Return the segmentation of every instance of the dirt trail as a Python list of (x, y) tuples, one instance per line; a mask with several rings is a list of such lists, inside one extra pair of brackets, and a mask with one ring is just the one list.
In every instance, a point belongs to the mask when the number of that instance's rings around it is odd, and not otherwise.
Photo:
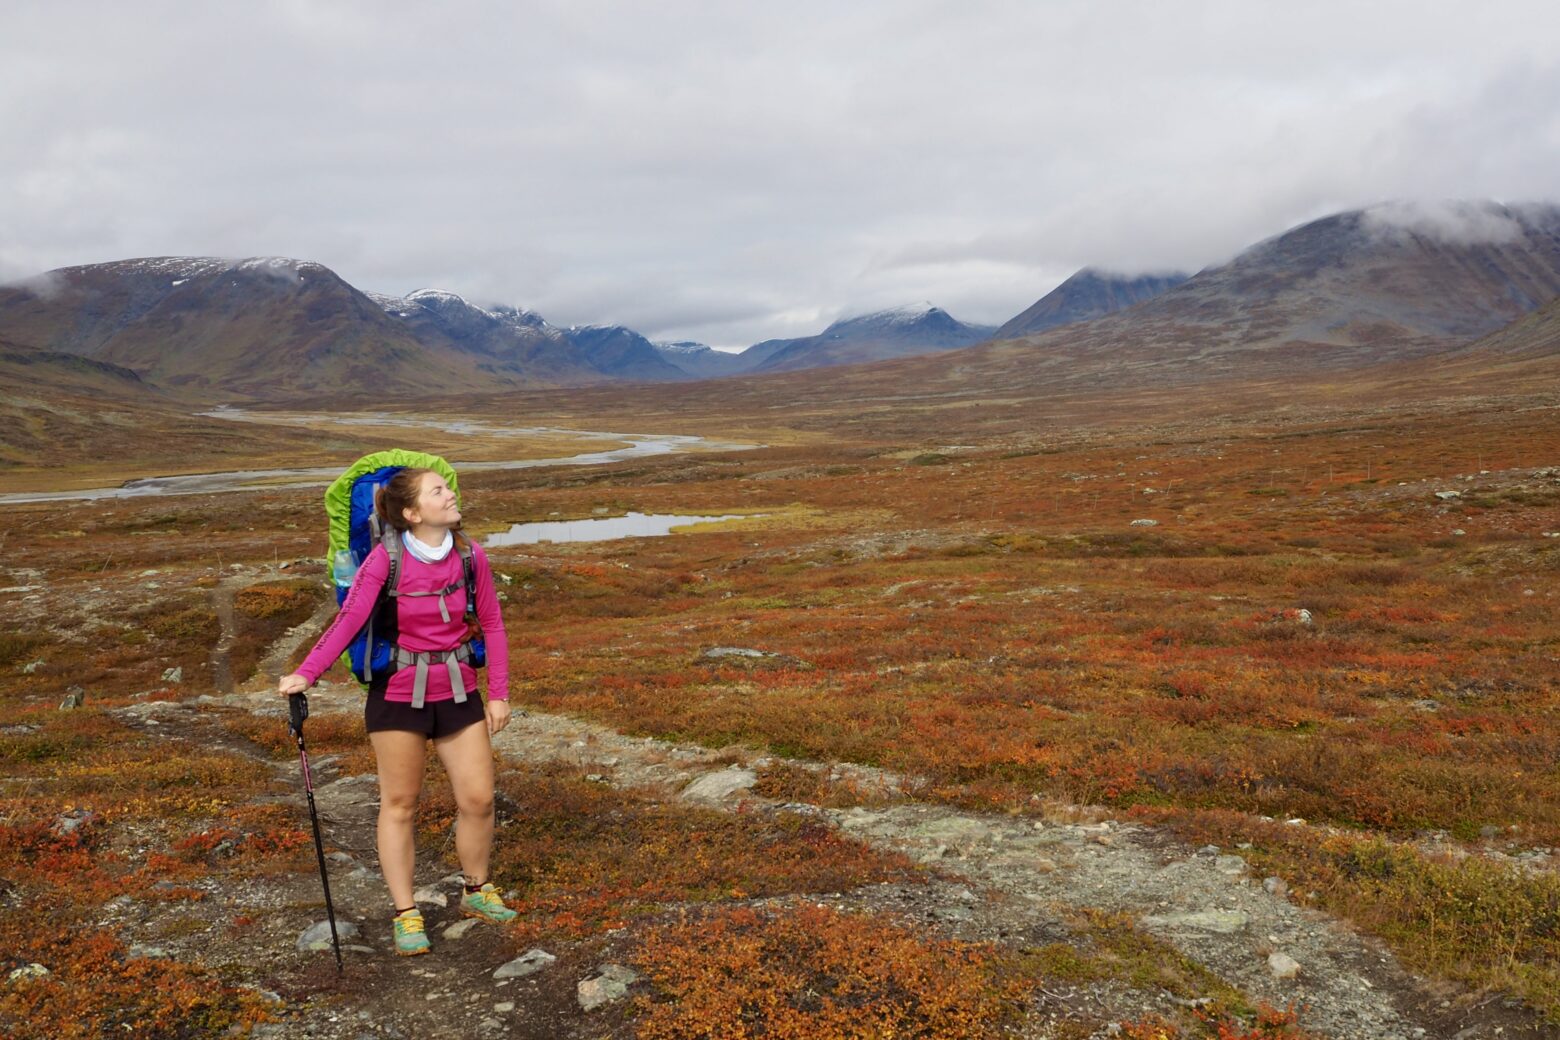
[[(688, 797), (725, 808), (783, 809), (807, 813), (874, 847), (905, 853), (959, 883), (929, 886), (924, 894), (894, 896), (919, 905), (921, 914), (969, 940), (1064, 935), (1067, 912), (1090, 908), (1129, 913), (1150, 933), (1245, 992), (1279, 1007), (1295, 1005), (1306, 1028), (1323, 1036), (1380, 1040), (1493, 1036), (1498, 1017), (1504, 1037), (1541, 1036), (1508, 1016), (1460, 1020), (1454, 1010), (1380, 947), (1331, 917), (1293, 904), (1249, 874), (1235, 849), (1191, 851), (1152, 829), (1080, 811), (1056, 822), (964, 812), (950, 807), (901, 799), (881, 806), (840, 809), (767, 800), (751, 793), (752, 771), (770, 760), (748, 749), (710, 749), (624, 735), (604, 726), (557, 715), (520, 712), (495, 743), (501, 753), (532, 764), (560, 761), (604, 782), (672, 798)], [(360, 908), (368, 930), (384, 899), (374, 863), (372, 825), (378, 794), (370, 776), (323, 784), (317, 795), (329, 842), (341, 849), (343, 906)], [(271, 646), (255, 677), (234, 691), (226, 666), (234, 589), (225, 580), (213, 596), (225, 636), (212, 657), (219, 704), (282, 716), (273, 683), (299, 645), (317, 634), (336, 608), (329, 602)], [(809, 764), (865, 791), (901, 791), (900, 777), (862, 766)], [(420, 966), (448, 997), (474, 1007), (492, 993), (485, 973), (471, 983)], [(314, 713), (360, 711), (357, 687), (322, 684), (310, 698)], [(1051, 1014), (1083, 1013), (1098, 995), (1072, 988), (1066, 994), (1047, 993)], [(1281, 953), (1300, 966), (1293, 978), (1278, 978), (1268, 958)], [(687, 791), (695, 781), (716, 785), (713, 797)], [(1120, 1007), (1095, 1006), (1092, 1015), (1106, 1018)], [(256, 580), (251, 573), (233, 579), (238, 585)]]
[[(1333, 1036), (1389, 1038), (1428, 1035), (1404, 1013), (1423, 997), (1415, 979), (1398, 967), (1394, 959), (1328, 918), (1269, 893), (1232, 859), (1174, 850), (1149, 828), (1110, 822), (1038, 824), (1028, 819), (974, 814), (932, 804), (912, 803), (879, 808), (830, 809), (796, 805), (873, 846), (894, 850), (966, 878), (977, 891), (973, 901), (957, 895), (939, 916), (980, 939), (1053, 929), (1062, 908), (1098, 908), (1131, 912), (1151, 932), (1244, 991), (1280, 1007), (1293, 1002), (1308, 1007), (1301, 1020), (1307, 1027)], [(713, 765), (733, 754), (626, 737), (602, 727), (558, 716), (533, 713), (518, 720), (497, 742), (502, 751), (530, 761), (561, 757), (623, 785), (680, 789), (717, 769), (738, 781), (734, 768)], [(866, 767), (828, 767), (865, 789), (894, 790), (899, 779)], [(1278, 980), (1268, 968), (1269, 953), (1284, 951), (1303, 967), (1296, 980)], [(720, 801), (727, 806), (766, 801), (743, 790)]]
[(234, 689), (231, 666), (230, 652), (237, 636), (237, 629), (234, 603), (237, 590), (251, 583), (251, 576), (243, 575), (224, 578), (211, 594), (211, 604), (220, 624), (220, 635), (212, 649), (210, 664), (213, 688), (220, 694), (232, 693)]
[[(1426, 1009), (1435, 1003), (1423, 983), (1402, 969), (1391, 955), (1339, 922), (1265, 890), (1234, 856), (1187, 850), (1142, 826), (1080, 816), (1080, 822), (1037, 823), (1027, 818), (975, 814), (933, 804), (906, 802), (882, 807), (837, 809), (787, 802), (783, 808), (808, 813), (873, 846), (905, 853), (964, 883), (929, 887), (923, 914), (969, 939), (1065, 934), (1061, 916), (1071, 909), (1094, 908), (1131, 913), (1146, 930), (1247, 993), (1279, 1007), (1295, 1004), (1305, 1027), (1324, 1036), (1384, 1040), (1454, 1035)], [(744, 788), (765, 757), (735, 749), (714, 750), (622, 735), (604, 726), (532, 711), (518, 716), (495, 743), (502, 753), (530, 763), (562, 761), (606, 782), (681, 798), (690, 784), (705, 777), (731, 781), (729, 793), (698, 800), (728, 808), (782, 808)], [(374, 800), (373, 787), (361, 778), (325, 787), (319, 795), (322, 812), (337, 820), (339, 787), (360, 803)], [(833, 772), (865, 789), (894, 789), (898, 778), (862, 767), (834, 766)], [(356, 690), (326, 688), (313, 698), (314, 712), (358, 711)], [(280, 711), (272, 693), (255, 692), (222, 699), (253, 710)], [(1267, 961), (1271, 953), (1285, 953), (1301, 966), (1294, 979), (1276, 978)], [(360, 828), (347, 842), (371, 868), (373, 855)], [(1062, 1002), (1091, 1000), (1088, 993), (1051, 994)], [(1508, 1027), (1502, 1036), (1524, 1035)]]

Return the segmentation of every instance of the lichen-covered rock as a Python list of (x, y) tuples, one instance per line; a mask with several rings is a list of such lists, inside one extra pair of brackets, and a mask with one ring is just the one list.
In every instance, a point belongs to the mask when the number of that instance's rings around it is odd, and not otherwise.
[(757, 782), (757, 774), (751, 770), (735, 767), (704, 775), (691, 783), (682, 791), (682, 797), (689, 800), (707, 802), (719, 802), (737, 793), (751, 789)]
[(577, 996), (582, 1009), (589, 1012), (626, 997), (629, 987), (640, 978), (632, 969), (613, 964), (601, 966), (599, 975), (580, 982), (577, 987)]
[[(297, 941), (297, 948), (300, 953), (332, 949), (331, 923), (327, 920), (314, 923), (302, 933)], [(349, 921), (337, 920), (336, 925), (337, 935), (342, 943), (359, 936), (360, 930), (357, 925)]]
[(539, 972), (555, 962), (557, 957), (538, 948), (533, 948), (522, 955), (502, 965), (494, 971), (493, 978), (498, 980), (523, 977)]

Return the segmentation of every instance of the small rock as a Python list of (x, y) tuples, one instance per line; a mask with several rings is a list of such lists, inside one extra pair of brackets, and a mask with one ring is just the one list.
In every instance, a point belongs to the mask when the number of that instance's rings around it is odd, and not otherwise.
[(1247, 866), (1245, 860), (1237, 855), (1221, 855), (1215, 858), (1215, 868), (1222, 873), (1233, 875), (1243, 874)]
[(1245, 931), (1249, 924), (1249, 914), (1239, 911), (1212, 910), (1163, 915), (1154, 915), (1143, 918), (1144, 925), (1161, 927), (1171, 930), (1191, 930), (1219, 934), (1232, 934)]
[(1449, 501), (1461, 498), (1460, 492), (1453, 490), (1435, 491), (1435, 497), (1444, 501)]
[(98, 815), (90, 810), (82, 809), (73, 809), (57, 817), (53, 827), (55, 833), (62, 836), (71, 834), (98, 819)]
[(162, 674), (162, 681), (167, 683), (178, 684), (182, 682), (183, 675), (181, 666), (167, 668)]
[(934, 847), (919, 853), (917, 858), (922, 862), (929, 863), (935, 862), (953, 855), (953, 852), (947, 844), (939, 844)]
[(1197, 850), (1197, 855), (1204, 856), (1212, 856), (1217, 857), (1221, 850), (1219, 846), (1210, 844), (1202, 847)]
[(1158, 521), (1153, 519), (1144, 518), (1131, 521), (1129, 526), (1142, 527), (1152, 527), (1158, 525)]
[(1460, 537), (1466, 535), (1466, 530), (1459, 528), (1457, 529), (1453, 529), (1452, 534), (1454, 536)]
[(431, 886), (416, 889), (413, 895), (414, 902), (434, 905), (447, 908), (449, 900), (445, 893)]
[(493, 1004), (493, 1011), (501, 1014), (505, 1014), (513, 1011), (516, 1006), (514, 1002), (508, 1001)]
[(493, 976), (497, 980), (529, 976), (542, 970), (556, 962), (556, 957), (539, 948), (533, 948), (522, 955), (502, 965), (494, 971)]
[(630, 969), (619, 965), (608, 964), (601, 967), (599, 976), (579, 982), (577, 989), (577, 996), (582, 1009), (589, 1012), (627, 996), (629, 986), (638, 980), (638, 975)]
[(23, 674), (30, 675), (35, 674), (37, 669), (46, 663), (42, 660), (37, 660), (28, 663), (23, 666), (21, 670)]
[(7, 981), (15, 983), (22, 980), (45, 977), (51, 974), (50, 970), (41, 964), (34, 962), (15, 969), (8, 974)]
[(716, 659), (728, 657), (759, 658), (776, 657), (776, 653), (741, 647), (722, 647), (709, 648), (701, 652), (700, 657), (707, 659)]
[(1501, 835), (1501, 828), (1493, 825), (1486, 825), (1480, 828), (1480, 837), (1484, 839), (1492, 839)]
[[(332, 936), (329, 920), (314, 923), (301, 934), (296, 943), (299, 953), (332, 949)], [(360, 928), (352, 922), (337, 920), (336, 925), (336, 934), (343, 943), (350, 939), (359, 937)]]
[(134, 944), (128, 948), (128, 956), (132, 958), (147, 959), (170, 959), (173, 955), (164, 948), (150, 945)]
[(751, 789), (757, 782), (757, 774), (751, 770), (735, 767), (704, 775), (693, 781), (682, 791), (682, 797), (687, 800), (711, 802), (718, 802), (734, 794)]
[(1299, 973), (1302, 967), (1294, 959), (1282, 952), (1273, 952), (1267, 959), (1267, 964), (1270, 972), (1276, 979), (1294, 979)]
[(252, 992), (269, 1003), (279, 1005), (285, 1003), (284, 999), (278, 994), (251, 983), (239, 983), (237, 988)]
[(84, 705), (85, 693), (81, 687), (73, 686), (68, 689), (66, 696), (59, 704), (59, 710), (65, 711), (78, 709)]
[(451, 940), (460, 940), (469, 932), (481, 923), (480, 919), (472, 918), (465, 918), (446, 927), (442, 933), (445, 938)]
[(1287, 894), (1288, 890), (1287, 883), (1281, 878), (1277, 876), (1269, 876), (1263, 880), (1263, 887), (1266, 892), (1272, 895), (1281, 897)]

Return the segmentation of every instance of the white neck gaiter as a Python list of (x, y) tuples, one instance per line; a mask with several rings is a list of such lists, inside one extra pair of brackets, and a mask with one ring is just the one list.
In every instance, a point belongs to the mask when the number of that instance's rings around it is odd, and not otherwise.
[(402, 538), (404, 546), (418, 560), (425, 563), (436, 563), (442, 561), (449, 553), (453, 546), (453, 537), (452, 532), (446, 530), (440, 544), (436, 546), (430, 546), (420, 541), (409, 530), (404, 532)]

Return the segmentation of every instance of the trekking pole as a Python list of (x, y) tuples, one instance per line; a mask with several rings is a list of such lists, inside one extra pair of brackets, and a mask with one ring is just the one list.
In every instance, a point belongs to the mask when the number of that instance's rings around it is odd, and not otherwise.
[(334, 950), (339, 974), (343, 971), (342, 955), (330, 891), (322, 838), (303, 733), (303, 722), (309, 716), (306, 695), (299, 693), (289, 695), (289, 730), (297, 740), (308, 805), (311, 817), (315, 844)]

